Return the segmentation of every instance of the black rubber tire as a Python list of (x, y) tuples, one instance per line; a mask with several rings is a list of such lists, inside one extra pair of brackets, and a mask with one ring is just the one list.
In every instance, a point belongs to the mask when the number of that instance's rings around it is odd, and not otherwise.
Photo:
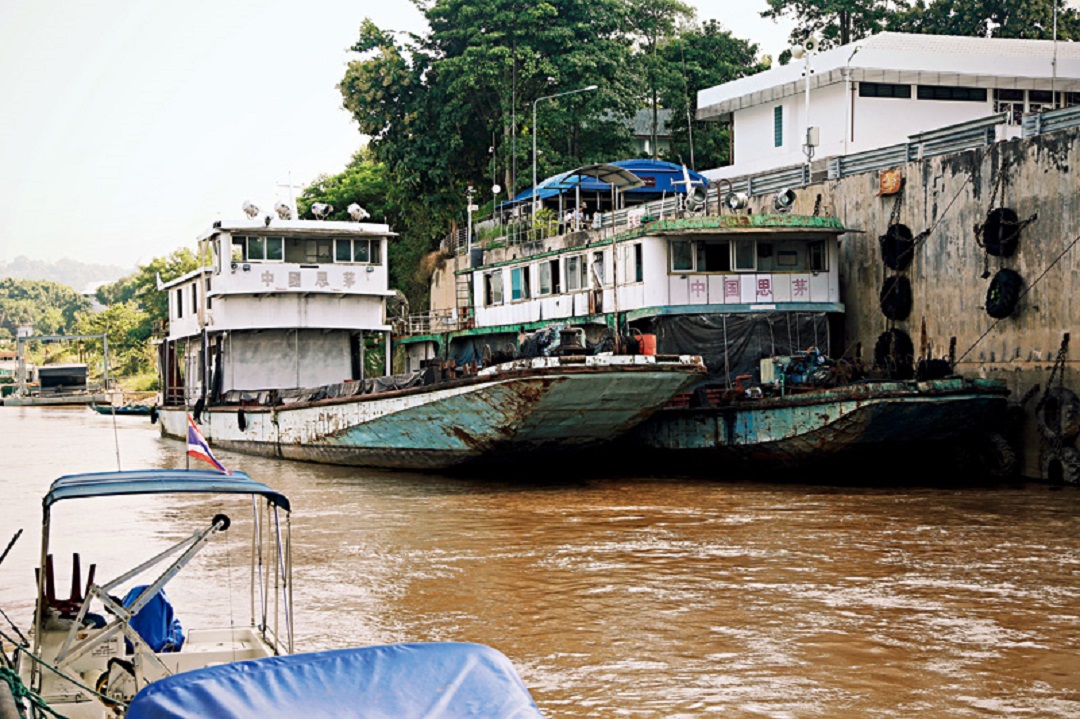
[(906, 269), (910, 266), (914, 252), (914, 239), (911, 230), (903, 224), (893, 224), (888, 227), (885, 234), (879, 237), (883, 261), (885, 265), (891, 269), (901, 271)]
[(1019, 218), (1016, 212), (1010, 208), (993, 208), (988, 214), (987, 218), (982, 227), (982, 241), (987, 253), (994, 256), (1007, 257), (1012, 256), (1018, 247), (1020, 232), (1020, 225)]
[(910, 282), (905, 276), (895, 275), (886, 278), (879, 294), (879, 300), (882, 313), (888, 318), (894, 320), (904, 320), (909, 316), (912, 308), (912, 292)]
[(1017, 475), (1019, 468), (1019, 461), (1016, 451), (1006, 437), (996, 432), (992, 432), (985, 435), (981, 443), (980, 450), (983, 465), (991, 476), (998, 479), (1011, 479)]
[(1063, 447), (1059, 449), (1047, 449), (1042, 455), (1041, 471), (1043, 479), (1056, 484), (1080, 485), (1080, 451), (1072, 447)]
[(881, 334), (876, 343), (874, 353), (875, 366), (886, 370), (892, 378), (905, 380), (914, 378), (914, 347), (910, 336), (902, 330), (894, 328)]
[(156, 424), (159, 418), (159, 413), (158, 409), (156, 405), (151, 406), (149, 414), (151, 424)]
[(996, 319), (1003, 319), (1013, 314), (1016, 308), (1024, 284), (1020, 274), (1010, 269), (1001, 269), (994, 275), (987, 290), (985, 307), (987, 314)]
[(239, 408), (237, 414), (237, 422), (238, 428), (241, 432), (245, 432), (247, 428), (247, 424), (246, 415), (243, 409)]
[(1050, 388), (1041, 400), (1036, 412), (1039, 429), (1043, 436), (1050, 440), (1058, 437), (1066, 441), (1070, 441), (1080, 435), (1080, 399), (1075, 392), (1068, 388), (1060, 386)]

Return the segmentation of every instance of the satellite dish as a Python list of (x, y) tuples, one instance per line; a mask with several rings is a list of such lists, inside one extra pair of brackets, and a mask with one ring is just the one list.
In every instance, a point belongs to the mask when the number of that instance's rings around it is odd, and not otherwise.
[(725, 196), (723, 201), (725, 206), (732, 211), (743, 209), (748, 205), (748, 197), (745, 193), (731, 192)]
[(248, 218), (254, 219), (259, 213), (259, 208), (250, 201), (247, 200), (243, 202), (242, 208), (243, 212), (247, 215)]
[(278, 202), (274, 208), (280, 220), (292, 220), (292, 210), (290, 206), (283, 202)]
[(334, 209), (333, 206), (325, 203), (313, 203), (311, 206), (311, 211), (315, 218), (320, 220), (325, 219), (328, 215), (332, 213)]
[(788, 188), (780, 190), (774, 197), (774, 207), (777, 212), (784, 213), (790, 212), (797, 196), (794, 191)]
[(358, 222), (371, 216), (368, 212), (357, 203), (353, 203), (348, 206), (347, 211), (351, 219)]

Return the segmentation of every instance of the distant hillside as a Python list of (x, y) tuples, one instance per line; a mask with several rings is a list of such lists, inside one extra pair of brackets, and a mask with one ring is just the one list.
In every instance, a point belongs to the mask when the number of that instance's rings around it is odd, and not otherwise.
[(81, 293), (92, 285), (115, 281), (134, 272), (136, 268), (126, 268), (108, 265), (89, 264), (67, 259), (51, 262), (30, 259), (24, 256), (20, 256), (8, 263), (0, 261), (0, 278), (10, 277), (15, 279), (46, 280), (61, 283)]

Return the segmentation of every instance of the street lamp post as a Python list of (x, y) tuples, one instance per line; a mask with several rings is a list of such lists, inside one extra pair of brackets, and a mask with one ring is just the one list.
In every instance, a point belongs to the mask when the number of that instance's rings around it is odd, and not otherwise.
[(532, 211), (534, 218), (537, 210), (537, 104), (541, 101), (555, 98), (567, 95), (599, 89), (595, 84), (586, 87), (554, 94), (537, 98), (533, 103), (533, 111), (532, 134), (533, 143), (532, 162)]

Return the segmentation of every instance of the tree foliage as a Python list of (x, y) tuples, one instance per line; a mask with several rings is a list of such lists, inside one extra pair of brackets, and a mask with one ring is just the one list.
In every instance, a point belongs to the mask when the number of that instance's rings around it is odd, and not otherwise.
[[(538, 179), (587, 163), (619, 160), (633, 155), (630, 119), (639, 108), (664, 106), (693, 114), (697, 90), (757, 69), (754, 46), (733, 38), (714, 23), (701, 27), (690, 21), (693, 13), (681, 0), (430, 0), (419, 4), (431, 29), (422, 36), (388, 31), (365, 19), (353, 48), (360, 56), (350, 63), (339, 85), (343, 102), (369, 140), (368, 152), (339, 176), (321, 178), (304, 193), (304, 204), (324, 200), (340, 210), (367, 187), (382, 186), (386, 218), (401, 235), (391, 246), (392, 277), (415, 309), (427, 306), (427, 282), (414, 270), (448, 232), (465, 223), (466, 191), (472, 185), (476, 204), (491, 202), (490, 186), (501, 184), (500, 200), (532, 185), (534, 138)], [(701, 159), (726, 158), (726, 140), (716, 124), (693, 134)], [(687, 160), (690, 156), (687, 133), (677, 134)], [(597, 90), (560, 95), (595, 84)], [(723, 57), (719, 63), (706, 57), (709, 51)], [(679, 67), (671, 66), (672, 52), (679, 57)]]
[(4, 329), (7, 336), (14, 337), (19, 326), (32, 325), (34, 335), (58, 335), (75, 334), (76, 324), (79, 314), (90, 310), (91, 302), (71, 288), (56, 282), (7, 278), (0, 280), (0, 328)]
[(769, 7), (760, 14), (766, 18), (793, 17), (797, 23), (789, 38), (793, 44), (801, 43), (811, 36), (817, 37), (823, 48), (846, 44), (873, 34), (883, 29), (890, 14), (890, 0), (767, 0)]
[[(936, 0), (928, 4), (923, 0), (919, 0), (911, 6), (892, 15), (887, 24), (889, 30), (913, 33), (976, 36), (985, 36), (990, 29), (994, 38), (1053, 39), (1055, 0)], [(1070, 7), (1061, 0), (1057, 0), (1057, 36), (1059, 40), (1080, 40), (1080, 11)]]
[[(664, 106), (672, 109), (670, 128), (672, 144), (669, 160), (677, 162), (687, 162), (699, 168), (718, 167), (730, 163), (729, 127), (716, 121), (696, 122), (697, 90), (711, 87), (766, 69), (758, 58), (758, 45), (734, 37), (713, 19), (701, 25), (688, 28), (665, 45), (662, 52), (663, 61), (676, 71), (676, 78), (665, 86), (661, 99)], [(693, 148), (690, 142), (692, 134)]]

